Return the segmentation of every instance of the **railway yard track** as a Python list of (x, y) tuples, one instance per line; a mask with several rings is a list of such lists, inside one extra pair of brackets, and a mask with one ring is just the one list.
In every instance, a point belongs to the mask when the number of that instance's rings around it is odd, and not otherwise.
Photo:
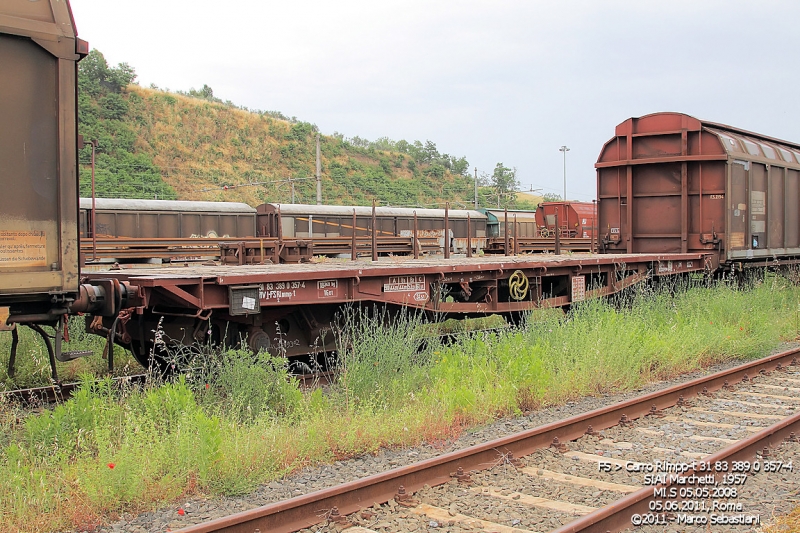
[(401, 531), (477, 531), (519, 533), (531, 531), (624, 531), (752, 531), (778, 514), (786, 513), (800, 503), (800, 465), (792, 464), (800, 448), (796, 435), (800, 435), (800, 349), (795, 349), (629, 399), (492, 440), (377, 473), (366, 458), (360, 459), (365, 477), (359, 478), (357, 464), (347, 483), (330, 485), (325, 468), (294, 483), (289, 479), (262, 488), (271, 503), (252, 508), (256, 504), (242, 499), (232, 507), (242, 512), (224, 515), (209, 502), (188, 502), (182, 516), (144, 526), (130, 521), (130, 531), (154, 531), (168, 527), (183, 533), (279, 531), (292, 532), (350, 531), (354, 533)]

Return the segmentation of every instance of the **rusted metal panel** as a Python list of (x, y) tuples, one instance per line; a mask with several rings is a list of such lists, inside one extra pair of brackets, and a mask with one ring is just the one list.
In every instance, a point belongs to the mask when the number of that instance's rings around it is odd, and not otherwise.
[[(153, 238), (205, 238), (228, 237), (256, 237), (256, 210), (245, 203), (219, 202), (205, 202), (96, 198), (95, 203), (96, 230), (98, 237)], [(88, 198), (81, 198), (80, 229), (82, 236), (89, 236), (87, 225), (92, 207), (92, 200)]]
[(77, 198), (77, 63), (87, 44), (77, 39), (67, 2), (52, 0), (38, 2), (3, 2), (0, 8), (0, 67), (4, 81), (0, 86), (0, 159), (0, 182), (6, 192), (0, 199), (0, 300), (10, 302), (23, 295), (28, 299), (50, 300), (51, 294), (75, 292), (78, 288)]
[(615, 137), (605, 144), (597, 162), (600, 239), (603, 249), (608, 252), (658, 253), (715, 251), (715, 262), (727, 265), (734, 261), (773, 257), (790, 258), (800, 255), (800, 222), (796, 207), (800, 201), (798, 178), (800, 174), (800, 145), (720, 124), (703, 121), (677, 113), (658, 113), (628, 120), (617, 126)]

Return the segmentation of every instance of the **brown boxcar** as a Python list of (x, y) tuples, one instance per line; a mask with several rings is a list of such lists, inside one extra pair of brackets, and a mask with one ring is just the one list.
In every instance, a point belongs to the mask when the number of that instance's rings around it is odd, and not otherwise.
[[(224, 202), (150, 200), (136, 199), (118, 199), (96, 198), (95, 227), (97, 237), (122, 237), (142, 239), (153, 238), (204, 238), (227, 237), (255, 237), (256, 219), (256, 209), (244, 203)], [(92, 198), (80, 198), (80, 233), (82, 237), (92, 237)]]
[(35, 308), (34, 302), (41, 302), (38, 311), (45, 312), (62, 295), (77, 293), (79, 286), (77, 224), (78, 204), (77, 183), (77, 63), (88, 51), (88, 44), (77, 37), (68, 2), (61, 0), (25, 1), (19, 0), (0, 3), (0, 102), (0, 184), (5, 192), (0, 197), (0, 305), (28, 302)]
[(604, 145), (596, 165), (597, 171), (601, 244), (606, 252), (650, 253), (715, 251), (715, 262), (725, 268), (740, 262), (744, 264), (789, 259), (800, 255), (800, 145), (721, 124), (703, 121), (680, 113), (657, 113), (638, 118), (631, 118), (617, 126), (615, 136)]
[(540, 203), (535, 213), (536, 220), (541, 236), (545, 237), (554, 236), (557, 230), (563, 238), (592, 238), (595, 225), (596, 207), (594, 203), (586, 202), (554, 201)]

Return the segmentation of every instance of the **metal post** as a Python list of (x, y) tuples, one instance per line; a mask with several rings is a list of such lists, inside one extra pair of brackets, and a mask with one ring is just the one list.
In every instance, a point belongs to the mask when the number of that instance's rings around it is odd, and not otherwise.
[(565, 201), (567, 200), (566, 171), (566, 152), (570, 150), (567, 146), (563, 145), (559, 149), (563, 154), (563, 168), (564, 190), (564, 195), (563, 200)]
[(274, 255), (274, 263), (279, 265), (280, 261), (280, 254), (283, 249), (283, 242), (282, 219), (280, 207), (280, 204), (278, 204), (277, 215), (277, 238), (278, 240)]
[(449, 223), (449, 202), (446, 202), (445, 206), (444, 223), (444, 258), (449, 260), (450, 256), (450, 246)]
[(357, 259), (357, 244), (356, 227), (357, 221), (356, 214), (356, 210), (354, 207), (353, 211), (352, 222), (352, 229), (351, 252), (351, 260), (354, 261)]
[(597, 210), (597, 199), (592, 199), (593, 207), (593, 218), (591, 226), (591, 245), (590, 245), (592, 253), (596, 253), (595, 240), (595, 235), (598, 231)]
[(92, 229), (93, 257), (93, 261), (97, 261), (96, 227), (96, 205), (95, 182), (95, 152), (98, 141), (92, 139), (90, 143), (92, 148), (91, 157), (91, 184), (92, 206)]
[(478, 186), (477, 167), (475, 167), (474, 170), (475, 175), (474, 188), (474, 204), (475, 210), (479, 210), (478, 197)]
[(372, 261), (377, 261), (378, 259), (377, 243), (376, 212), (376, 203), (373, 198), (372, 207), (372, 222), (371, 233)]
[(509, 256), (509, 234), (508, 215), (508, 211), (506, 207), (504, 210), (504, 255)]
[(418, 221), (417, 214), (416, 210), (412, 213), (414, 214), (413, 225), (413, 235), (412, 239), (413, 249), (413, 255), (414, 259), (419, 259), (419, 252), (418, 229)]
[[(471, 245), (472, 241), (471, 220), (469, 212), (467, 214), (467, 236), (466, 255), (468, 258), (472, 258), (472, 250)], [(477, 238), (476, 241), (477, 243)]]
[(320, 140), (320, 135), (317, 131), (316, 140), (316, 183), (317, 205), (321, 205), (322, 203), (321, 173)]
[(560, 231), (558, 218), (558, 207), (555, 210), (555, 251), (556, 256), (561, 254)]
[(517, 218), (515, 214), (514, 217), (514, 221), (513, 240), (514, 238), (513, 245), (513, 255), (516, 255), (515, 256), (519, 254), (518, 233), (518, 229)]

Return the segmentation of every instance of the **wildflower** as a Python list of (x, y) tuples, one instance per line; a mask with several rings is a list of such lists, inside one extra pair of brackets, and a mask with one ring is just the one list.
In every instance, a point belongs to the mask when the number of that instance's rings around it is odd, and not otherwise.
[(115, 463), (109, 463), (107, 464), (108, 468), (113, 470), (115, 467), (116, 466)]
[(183, 508), (179, 508), (177, 512), (178, 515), (180, 516), (184, 516), (185, 514), (185, 510)]
[(205, 387), (207, 390), (210, 388), (210, 384), (208, 383), (207, 384), (206, 382)]

